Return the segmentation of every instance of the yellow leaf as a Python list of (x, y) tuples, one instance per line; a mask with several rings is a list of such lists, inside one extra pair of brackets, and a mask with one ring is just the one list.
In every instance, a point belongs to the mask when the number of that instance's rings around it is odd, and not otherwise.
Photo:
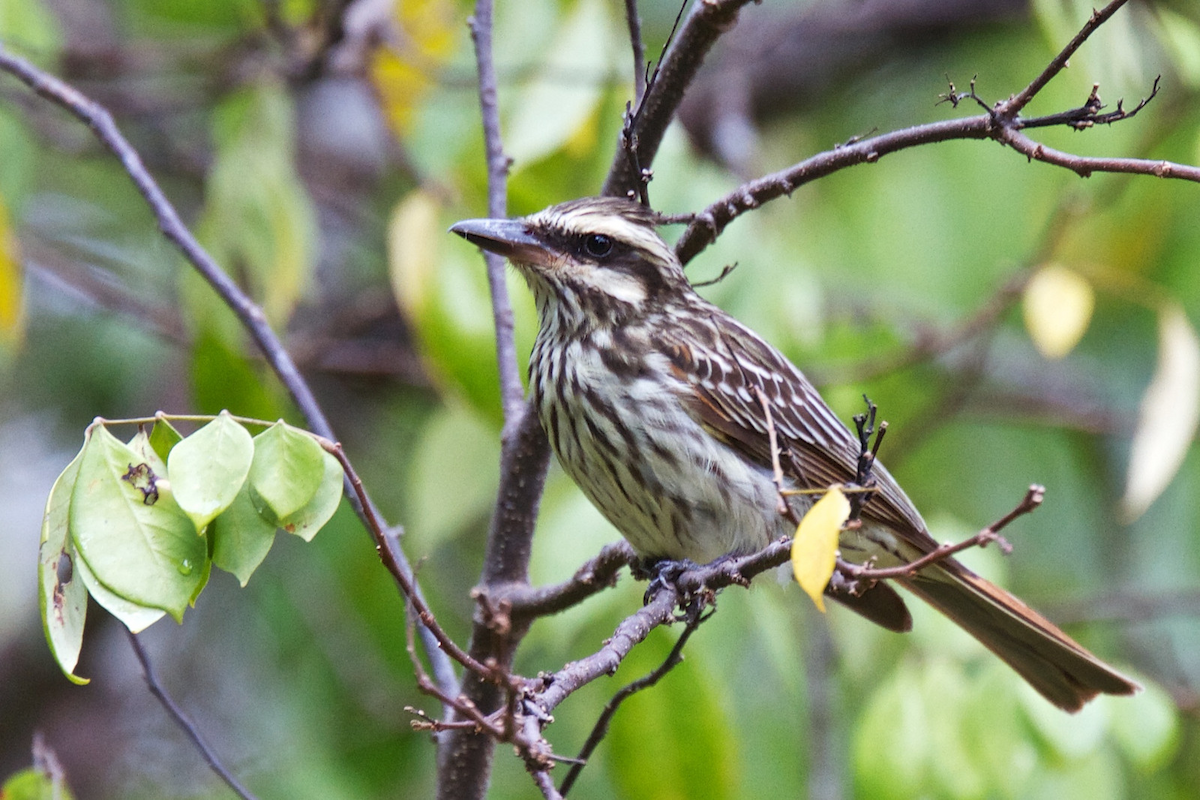
[(820, 611), (824, 612), (823, 593), (834, 570), (840, 532), (850, 513), (850, 503), (836, 484), (804, 515), (797, 529), (792, 546), (791, 558), (794, 575), (801, 587), (812, 599)]
[(1159, 353), (1155, 371), (1142, 399), (1137, 426), (1133, 437), (1125, 491), (1120, 505), (1123, 521), (1131, 522), (1139, 517), (1167, 486), (1183, 462), (1200, 422), (1200, 340), (1179, 304), (1168, 304), (1159, 313)]
[(22, 278), (20, 260), (16, 240), (10, 230), (8, 216), (4, 204), (0, 200), (0, 346), (16, 347), (21, 343), (23, 327)]
[(421, 323), (433, 299), (435, 274), (439, 264), (439, 244), (444, 237), (445, 226), (439, 223), (440, 205), (431, 193), (419, 189), (411, 192), (396, 205), (392, 212), (388, 228), (388, 262), (393, 294), (400, 308), (412, 319)]
[(1091, 284), (1080, 274), (1059, 265), (1052, 264), (1045, 267), (1035, 274), (1026, 286), (1024, 294), (1024, 315), (1026, 327), (1037, 349), (1046, 359), (1059, 359), (1068, 354), (1076, 345), (1087, 330), (1094, 307), (1094, 294)]
[(437, 83), (438, 72), (453, 54), (455, 42), (462, 22), (455, 4), (446, 0), (408, 0), (395, 4), (395, 17), (400, 45), (395, 47), (377, 47), (370, 68), (372, 83), (380, 96), (388, 121), (397, 135), (403, 138), (411, 132), (420, 103)]

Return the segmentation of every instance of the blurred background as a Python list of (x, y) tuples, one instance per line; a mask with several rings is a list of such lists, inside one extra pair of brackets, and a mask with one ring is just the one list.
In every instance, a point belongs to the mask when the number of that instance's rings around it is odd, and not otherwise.
[[(966, 560), (1060, 622), (1073, 636), (1147, 685), (1136, 699), (1102, 698), (1073, 718), (1046, 705), (990, 654), (922, 607), (911, 636), (889, 635), (836, 608), (822, 617), (794, 585), (769, 580), (721, 595), (718, 614), (689, 643), (686, 663), (626, 705), (571, 797), (1192, 798), (1200, 781), (1200, 461), (1192, 443), (1200, 410), (1200, 225), (1195, 184), (1126, 176), (1078, 177), (986, 142), (953, 142), (906, 151), (822, 180), (737, 221), (688, 268), (696, 282), (739, 268), (703, 293), (771, 340), (807, 371), (845, 420), (870, 396), (892, 426), (881, 454), (942, 539), (961, 539), (1008, 512), (1034, 481), (1048, 486), (1045, 507), (1006, 531), (1015, 553), (972, 552)], [(444, 231), (456, 219), (485, 215), (485, 173), (471, 42), (463, 0), (0, 0), (0, 41), (105, 105), (210, 253), (261, 302), (312, 385), (377, 503), (405, 531), (404, 546), (445, 628), (465, 642), (497, 473), (500, 414), (485, 276), (478, 252)], [(120, 166), (75, 119), (0, 76), (0, 780), (30, 764), (33, 733), (42, 732), (78, 798), (230, 797), (150, 696), (118, 624), (93, 604), (79, 672), (93, 682), (74, 687), (56, 669), (39, 626), (35, 566), (41, 515), (49, 489), (93, 419), (218, 410), (303, 424), (241, 330), (166, 240)], [(357, 521), (345, 507), (310, 545), (282, 536), (246, 589), (219, 572), (181, 626), (163, 620), (143, 635), (165, 683), (235, 773), (262, 798), (421, 797), (433, 794), (435, 747), (403, 707), (437, 708), (416, 692), (404, 644), (403, 605)], [(665, 213), (698, 211), (740, 183), (856, 137), (979, 111), (937, 103), (950, 81), (992, 103), (1025, 86), (1086, 20), (1092, 4), (1074, 0), (819, 0), (749, 6), (703, 70), (655, 163), (650, 198)], [(599, 191), (634, 79), (623, 5), (615, 0), (527, 0), (497, 3), (496, 52), (513, 214)], [(1087, 131), (1037, 130), (1038, 139), (1071, 152), (1200, 163), (1200, 8), (1186, 0), (1132, 3), (1096, 34), (1027, 111), (1043, 115), (1082, 105), (1095, 83), (1106, 104), (1132, 107), (1162, 75), (1160, 95), (1132, 121)], [(616, 535), (555, 466), (542, 508), (533, 567), (535, 582), (562, 581)], [(626, 574), (617, 588), (533, 628), (516, 662), (526, 675), (595, 651), (643, 592)], [(548, 734), (558, 753), (573, 755), (615, 688), (658, 664), (678, 633), (659, 629), (610, 680), (590, 685), (559, 708)], [(492, 797), (536, 796), (519, 760), (498, 749)], [(679, 7), (642, 0), (648, 58), (656, 58)], [(523, 359), (537, 324), (526, 290), (511, 279)]]

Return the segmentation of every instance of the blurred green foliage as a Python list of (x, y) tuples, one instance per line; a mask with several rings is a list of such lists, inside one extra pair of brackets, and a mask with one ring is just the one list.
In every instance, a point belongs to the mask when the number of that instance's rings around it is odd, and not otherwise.
[[(1200, 461), (1192, 452), (1143, 516), (1124, 524), (1119, 513), (1140, 402), (1157, 368), (1159, 314), (1171, 303), (1200, 320), (1195, 184), (1103, 174), (1084, 180), (986, 142), (952, 142), (903, 152), (815, 183), (736, 222), (688, 268), (697, 281), (739, 268), (703, 293), (764, 334), (811, 374), (844, 419), (869, 395), (893, 426), (882, 455), (943, 540), (958, 538), (1005, 514), (1033, 481), (1048, 485), (1045, 507), (1010, 530), (1016, 553), (1002, 564), (990, 550), (968, 558), (1148, 685), (1137, 699), (1101, 700), (1073, 718), (1051, 710), (985, 651), (921, 608), (911, 637), (888, 635), (839, 610), (818, 616), (796, 586), (766, 581), (721, 595), (718, 614), (689, 643), (684, 664), (623, 709), (571, 797), (858, 796), (876, 798), (1191, 798), (1200, 782), (1200, 624)], [(466, 0), (399, 2), (394, 39), (358, 64), (363, 81), (331, 69), (315, 81), (302, 77), (303, 42), (272, 31), (305, 24), (319, 3), (161, 0), (98, 4), (87, 15), (59, 0), (0, 0), (0, 40), (106, 103), (164, 188), (232, 276), (253, 293), (292, 348), (388, 519), (406, 526), (404, 545), (443, 624), (461, 642), (467, 635), (496, 475), (500, 414), (487, 283), (478, 254), (444, 232), (453, 221), (485, 213), (485, 176)], [(19, 498), (35, 515), (91, 417), (224, 409), (301, 424), (247, 339), (163, 239), (120, 166), (78, 124), (5, 79), (0, 100), (0, 192), (22, 263), (20, 337), (0, 336), (0, 433), (34, 427), (42, 450), (0, 452), (0, 486), (38, 484)], [(314, 542), (280, 541), (244, 591), (220, 573), (181, 629), (158, 624), (147, 639), (169, 684), (244, 781), (266, 798), (431, 796), (435, 749), (427, 736), (409, 730), (406, 704), (436, 712), (436, 703), (416, 693), (404, 642), (403, 605), (355, 519), (344, 509)], [(631, 80), (622, 4), (597, 0), (499, 2), (496, 45), (513, 214), (598, 190), (610, 162)], [(120, 638), (94, 614), (79, 671), (94, 681), (84, 689), (62, 681), (38, 633), (35, 590), (3, 612), (23, 625), (0, 630), (16, 673), (2, 673), (1, 775), (28, 765), (28, 731), (43, 729), (78, 797), (219, 797), (227, 794), (146, 696)], [(1091, 11), (1082, 0), (1036, 0), (1030, 20), (963, 31), (844, 78), (800, 112), (777, 115), (760, 129), (754, 168), (766, 173), (855, 136), (975, 112), (936, 104), (949, 76), (961, 91), (973, 75), (986, 103), (1009, 96), (1037, 74)], [(1161, 95), (1133, 120), (1085, 132), (1037, 130), (1040, 140), (1072, 152), (1200, 162), (1200, 12), (1182, 0), (1129, 6), (1095, 36), (1029, 110), (1038, 115), (1080, 105), (1098, 81), (1105, 102), (1130, 106), (1163, 74)], [(910, 349), (955, 331), (1015, 276), (1048, 263), (1063, 264), (1091, 283), (1097, 303), (1081, 343), (1059, 362), (1038, 355), (1014, 301), (977, 335), (908, 365)], [(554, 467), (541, 510), (532, 573), (536, 582), (561, 581), (616, 534)], [(639, 601), (642, 588), (624, 576), (616, 589), (535, 625), (516, 660), (525, 675), (592, 653)], [(650, 197), (665, 212), (698, 211), (741, 181), (704, 157), (673, 127), (656, 159)], [(585, 688), (557, 710), (548, 734), (558, 753), (574, 754), (612, 691), (658, 664), (677, 633), (657, 630), (612, 679)], [(492, 797), (534, 796), (525, 768), (502, 747), (497, 753)], [(644, 0), (648, 56), (656, 56), (677, 8)], [(527, 292), (511, 280), (521, 353), (527, 353), (537, 324)], [(36, 552), (38, 530), (9, 524), (0, 534), (6, 548)], [(32, 577), (34, 555), (0, 559), (0, 584)], [(1190, 445), (1183, 399), (1178, 427), (1165, 430)]]

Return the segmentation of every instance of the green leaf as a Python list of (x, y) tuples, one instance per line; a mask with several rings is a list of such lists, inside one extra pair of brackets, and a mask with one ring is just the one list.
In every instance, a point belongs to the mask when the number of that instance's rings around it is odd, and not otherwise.
[[(521, 92), (506, 130), (506, 151), (519, 167), (551, 153), (578, 132), (581, 126), (594, 122), (593, 110), (601, 98), (605, 78), (611, 70), (614, 37), (612, 20), (605, 3), (600, 0), (579, 0), (558, 29), (539, 69), (533, 72), (534, 78)], [(560, 76), (568, 73), (592, 75), (594, 79), (583, 84), (564, 82)]]
[(238, 493), (229, 507), (213, 521), (208, 533), (213, 543), (213, 562), (220, 568), (235, 575), (243, 587), (250, 577), (265, 558), (273, 543), (277, 528), (276, 524), (263, 518), (255, 504), (247, 481)]
[(1110, 706), (1110, 731), (1118, 746), (1135, 765), (1145, 772), (1157, 770), (1168, 762), (1174, 755), (1179, 743), (1180, 729), (1179, 709), (1169, 695), (1157, 685), (1150, 681), (1143, 680), (1144, 691), (1131, 698), (1098, 698), (1097, 702), (1103, 701)]
[(192, 520), (199, 533), (231, 504), (245, 482), (254, 456), (254, 443), (247, 430), (224, 411), (218, 417), (183, 440), (171, 451), (167, 466), (172, 488), (176, 501)]
[(0, 788), (0, 800), (73, 800), (74, 796), (61, 777), (55, 778), (40, 769), (31, 767), (20, 771), (9, 777)]
[(149, 436), (149, 443), (151, 447), (161, 460), (166, 464), (170, 452), (176, 444), (182, 441), (183, 437), (167, 419), (157, 419), (154, 424)]
[(922, 700), (919, 674), (911, 660), (904, 660), (876, 687), (859, 719), (854, 745), (856, 787), (858, 796), (876, 798), (921, 797), (927, 778), (927, 764), (931, 754), (927, 710)]
[(337, 510), (343, 494), (344, 474), (341, 465), (333, 455), (322, 450), (324, 473), (319, 486), (311, 501), (297, 511), (285, 518), (279, 520), (279, 527), (287, 532), (298, 536), (309, 542), (315, 535), (329, 520)]
[[(659, 683), (628, 698), (614, 717), (607, 742), (610, 752), (604, 762), (619, 790), (618, 796), (678, 800), (703, 797), (712, 800), (735, 797), (739, 757), (737, 739), (729, 735), (731, 724), (722, 707), (719, 689), (697, 661), (686, 660), (667, 673)], [(662, 663), (675, 639), (662, 628), (633, 650), (617, 675), (622, 684), (642, 676)]]
[(253, 294), (260, 302), (268, 319), (278, 327), (283, 327), (311, 278), (316, 250), (316, 214), (295, 167), (295, 120), (291, 98), (282, 82), (265, 80), (226, 96), (214, 112), (213, 137), (216, 144), (215, 161), (206, 188), (206, 207), (200, 226), (203, 239), (219, 262), (240, 264), (252, 285)]
[(253, 497), (267, 507), (277, 520), (285, 520), (312, 502), (325, 477), (324, 451), (310, 435), (280, 421), (254, 438), (254, 457), (249, 473), (249, 481)]
[(78, 478), (71, 496), (69, 524), (71, 536), (80, 554), (87, 561), (97, 580), (112, 592), (139, 605), (164, 609), (178, 621), (206, 574), (207, 542), (196, 534), (194, 525), (174, 500), (168, 487), (158, 483), (164, 477), (154, 472), (137, 452), (115, 438), (104, 426), (94, 426), (82, 451)]
[(42, 526), (38, 576), (40, 611), (47, 642), (56, 661), (68, 679), (77, 684), (85, 684), (89, 681), (74, 674), (82, 644), (87, 605), (87, 591), (82, 581), (78, 579), (78, 561), (69, 540), (69, 513), (71, 496), (79, 474), (82, 451), (70, 463), (54, 483), (47, 502)]
[(139, 633), (164, 616), (166, 612), (161, 609), (139, 605), (109, 591), (95, 576), (84, 558), (78, 557), (74, 562), (76, 573), (93, 599), (121, 622), (133, 633)]
[(791, 562), (796, 580), (813, 601), (820, 611), (824, 613), (823, 593), (834, 570), (840, 532), (850, 513), (850, 504), (839, 487), (833, 486), (808, 511), (801, 520), (795, 535), (791, 551)]

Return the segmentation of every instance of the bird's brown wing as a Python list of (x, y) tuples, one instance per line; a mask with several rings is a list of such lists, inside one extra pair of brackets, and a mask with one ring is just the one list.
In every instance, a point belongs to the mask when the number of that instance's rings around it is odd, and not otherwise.
[[(705, 336), (689, 330), (659, 343), (679, 378), (688, 384), (692, 394), (683, 403), (701, 424), (748, 459), (770, 469), (772, 464), (763, 398), (770, 404), (771, 418), (782, 454), (781, 467), (801, 488), (818, 489), (855, 480), (860, 447), (856, 437), (841, 423), (808, 380), (782, 354), (734, 320), (714, 308), (713, 313), (724, 317), (720, 325), (706, 326)], [(915, 507), (885, 468), (875, 467), (876, 490), (863, 508), (863, 516), (885, 524), (924, 553), (936, 547)]]

